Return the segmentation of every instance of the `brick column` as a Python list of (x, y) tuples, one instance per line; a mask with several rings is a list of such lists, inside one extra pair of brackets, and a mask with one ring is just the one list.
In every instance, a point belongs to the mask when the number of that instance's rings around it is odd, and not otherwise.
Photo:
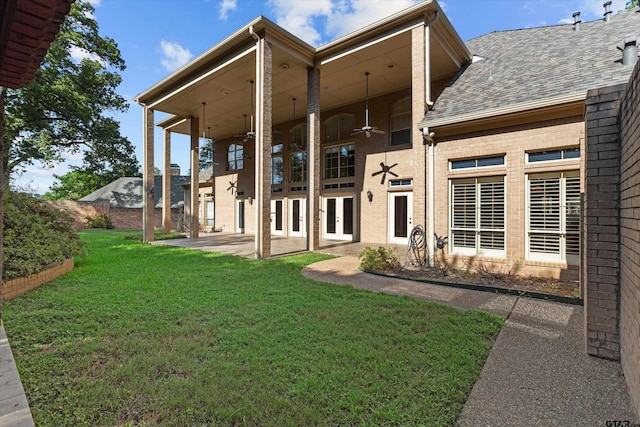
[(190, 238), (199, 238), (199, 211), (198, 207), (199, 195), (199, 118), (195, 117), (191, 117), (190, 124), (190, 139), (191, 143), (190, 158), (190, 217)]
[(307, 125), (308, 135), (308, 172), (307, 209), (307, 224), (308, 228), (307, 239), (307, 249), (311, 251), (315, 251), (319, 249), (320, 232), (320, 177), (321, 172), (320, 105), (320, 70), (316, 67), (309, 67), (307, 75), (307, 92), (308, 96), (307, 103), (307, 113), (308, 121)]
[(154, 217), (155, 210), (154, 205), (154, 198), (151, 190), (154, 184), (154, 111), (145, 105), (143, 111), (143, 202), (143, 242), (147, 243), (154, 241), (154, 226), (155, 222)]
[(257, 41), (256, 60), (256, 121), (254, 191), (255, 225), (255, 259), (269, 258), (271, 254), (270, 249), (271, 238), (270, 217), (271, 185), (271, 152), (272, 130), (272, 45), (262, 38)]
[(626, 86), (624, 84), (592, 90), (587, 93), (585, 122), (586, 130), (586, 162), (584, 208), (584, 216), (582, 262), (582, 284), (585, 288), (585, 332), (587, 351), (591, 355), (613, 360), (620, 360), (620, 331), (619, 327), (620, 287), (619, 267), (620, 263), (619, 192), (620, 160), (620, 141), (618, 120), (620, 105), (620, 98)]
[(169, 233), (171, 230), (171, 160), (170, 156), (171, 138), (171, 132), (165, 128), (164, 132), (163, 145), (163, 150), (164, 154), (163, 159), (163, 176), (162, 181), (163, 185), (162, 194), (162, 225), (165, 233)]

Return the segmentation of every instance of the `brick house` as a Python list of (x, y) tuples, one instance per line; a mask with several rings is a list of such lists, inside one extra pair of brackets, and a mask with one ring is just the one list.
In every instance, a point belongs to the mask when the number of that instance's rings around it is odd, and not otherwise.
[[(191, 135), (191, 170), (198, 170), (199, 136), (214, 141), (215, 162), (210, 180), (216, 226), (225, 224), (225, 231), (255, 234), (256, 258), (269, 257), (271, 236), (306, 239), (308, 250), (318, 249), (321, 240), (347, 240), (376, 244), (405, 243), (413, 226), (422, 224), (428, 235), (448, 236), (445, 254), (454, 263), (483, 263), (505, 272), (580, 280), (585, 303), (585, 335), (589, 354), (621, 360), (639, 409), (637, 380), (640, 376), (638, 345), (639, 314), (637, 212), (637, 150), (638, 71), (629, 91), (624, 91), (637, 63), (640, 9), (611, 13), (609, 1), (603, 5), (603, 19), (582, 23), (577, 12), (572, 24), (496, 32), (463, 43), (436, 0), (426, 1), (315, 49), (262, 16), (257, 18), (135, 98), (144, 110), (145, 188), (152, 187), (154, 110), (171, 114), (155, 124), (164, 130), (164, 167), (168, 167), (172, 132)], [(620, 137), (619, 105), (623, 93), (628, 93), (625, 118), (632, 130)], [(198, 197), (194, 192), (189, 199), (191, 221), (198, 221)], [(153, 211), (147, 210), (145, 240), (153, 240)], [(434, 241), (428, 238), (428, 254), (434, 254)], [(198, 176), (191, 176), (191, 188), (199, 184)]]

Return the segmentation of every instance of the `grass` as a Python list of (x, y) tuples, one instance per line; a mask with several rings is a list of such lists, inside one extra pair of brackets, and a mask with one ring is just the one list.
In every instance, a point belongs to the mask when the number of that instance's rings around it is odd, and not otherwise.
[(124, 239), (125, 233), (94, 230), (82, 233), (89, 250), (85, 259), (78, 259), (75, 270), (60, 279), (4, 304), (5, 325), (30, 404), (36, 425), (278, 425), (453, 425), (503, 323), (499, 317), (476, 311), (464, 311), (409, 298), (378, 294), (312, 281), (301, 276), (301, 267), (328, 257), (311, 253), (258, 262), (221, 254), (169, 247), (150, 246)]

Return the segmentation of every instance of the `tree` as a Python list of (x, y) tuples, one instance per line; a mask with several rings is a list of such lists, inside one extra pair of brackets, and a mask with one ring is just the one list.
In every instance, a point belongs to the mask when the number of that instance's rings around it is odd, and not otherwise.
[(119, 123), (103, 114), (111, 112), (124, 111), (129, 107), (127, 101), (115, 91), (121, 80), (119, 72), (126, 68), (114, 39), (100, 36), (97, 23), (93, 17), (94, 7), (84, 1), (74, 3), (33, 82), (17, 90), (7, 90), (5, 101), (4, 166), (4, 182), (8, 182), (11, 173), (25, 170), (26, 166), (38, 160), (47, 164), (62, 160), (65, 152), (77, 153), (85, 149), (85, 167), (91, 171), (100, 165), (115, 165), (125, 162), (123, 156), (129, 156), (129, 161), (137, 164), (130, 141), (120, 135)]
[(627, 1), (625, 9), (630, 10), (640, 5), (640, 0), (630, 0), (628, 1)]
[(205, 170), (213, 167), (215, 163), (214, 157), (215, 149), (214, 150), (215, 140), (208, 138), (201, 138), (200, 143), (201, 147), (199, 155), (199, 171), (201, 172)]

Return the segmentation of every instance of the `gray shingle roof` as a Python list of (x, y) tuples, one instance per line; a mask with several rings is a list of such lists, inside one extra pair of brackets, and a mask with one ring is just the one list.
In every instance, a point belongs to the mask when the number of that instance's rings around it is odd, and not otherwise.
[(434, 107), (421, 122), (419, 127), (445, 125), (503, 113), (507, 110), (527, 110), (533, 106), (548, 103), (553, 104), (585, 98), (587, 90), (627, 82), (634, 67), (621, 65), (622, 53), (616, 46), (626, 37), (640, 36), (640, 9), (636, 8), (612, 16), (609, 22), (602, 20), (581, 23), (580, 31), (574, 31), (573, 24), (494, 32), (471, 40), (466, 43), (471, 53), (484, 59), (475, 61), (462, 69), (446, 88), (436, 101)]
[[(142, 193), (143, 183), (142, 178), (136, 177), (123, 177), (116, 180), (78, 200), (81, 201), (91, 202), (100, 201), (107, 201), (111, 207), (130, 208), (143, 208), (143, 202)], [(189, 182), (189, 176), (171, 176), (171, 207), (178, 207), (184, 205), (184, 191), (181, 185)], [(162, 208), (162, 176), (159, 175), (154, 177), (154, 199), (155, 207)]]

